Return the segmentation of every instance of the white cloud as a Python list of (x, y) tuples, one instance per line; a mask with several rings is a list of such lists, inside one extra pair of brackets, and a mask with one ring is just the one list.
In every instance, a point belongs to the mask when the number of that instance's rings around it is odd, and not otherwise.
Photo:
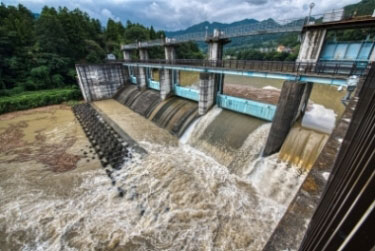
[(113, 15), (111, 11), (105, 8), (101, 11), (102, 16), (108, 19), (110, 18), (116, 21), (120, 21), (120, 18)]
[(71, 9), (77, 7), (86, 12), (93, 18), (98, 18), (105, 24), (108, 18), (125, 22), (129, 20), (147, 25), (152, 25), (157, 28), (171, 30), (181, 29), (204, 21), (231, 22), (241, 20), (247, 18), (254, 18), (260, 20), (271, 18), (279, 20), (303, 17), (307, 15), (309, 10), (308, 7), (311, 1), (315, 1), (315, 7), (312, 14), (323, 13), (332, 9), (340, 8), (348, 4), (360, 1), (358, 0), (262, 0), (188, 0), (103, 0), (99, 1), (91, 0), (2, 0), (7, 4), (16, 4), (20, 3), (28, 7), (37, 13), (45, 5), (57, 7), (60, 6), (66, 6)]

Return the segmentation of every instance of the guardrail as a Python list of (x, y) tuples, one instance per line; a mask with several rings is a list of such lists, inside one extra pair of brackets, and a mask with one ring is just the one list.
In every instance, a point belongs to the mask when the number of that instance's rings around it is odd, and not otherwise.
[(152, 59), (148, 60), (133, 60), (121, 61), (124, 63), (165, 65), (174, 65), (189, 66), (209, 68), (227, 69), (266, 72), (271, 72), (290, 73), (300, 75), (325, 75), (346, 77), (352, 75), (363, 76), (367, 74), (370, 64), (366, 64), (353, 62), (329, 62), (327, 61), (315, 63), (306, 63), (286, 61), (267, 61), (245, 60), (211, 60), (189, 59), (166, 60), (158, 59)]

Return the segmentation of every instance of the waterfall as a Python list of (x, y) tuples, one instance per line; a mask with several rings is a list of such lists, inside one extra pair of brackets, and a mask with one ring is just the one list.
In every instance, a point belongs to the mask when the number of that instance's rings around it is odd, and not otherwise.
[(166, 129), (174, 135), (180, 137), (187, 128), (198, 116), (198, 104), (195, 102), (180, 98), (176, 97), (172, 97), (161, 103), (155, 108), (153, 112), (149, 117), (149, 119), (156, 123), (159, 126)]
[(214, 107), (196, 123), (190, 135), (189, 139), (184, 139), (187, 143), (213, 157), (223, 165), (228, 166), (234, 161), (241, 149), (248, 136), (260, 126), (264, 124), (265, 122), (252, 117)]
[(279, 156), (280, 159), (286, 162), (297, 166), (303, 170), (300, 171), (306, 171), (310, 170), (315, 162), (321, 151), (327, 141), (329, 136), (327, 134), (316, 132), (316, 131), (304, 128), (298, 124), (296, 124), (289, 133), (280, 151)]

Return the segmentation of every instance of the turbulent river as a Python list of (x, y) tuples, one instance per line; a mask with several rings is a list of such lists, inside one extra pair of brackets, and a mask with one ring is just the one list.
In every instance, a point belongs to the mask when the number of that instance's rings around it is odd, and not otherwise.
[[(222, 110), (216, 107), (203, 117), (197, 118), (195, 106), (190, 102), (178, 100), (154, 105), (156, 110), (151, 114), (146, 107), (137, 113), (115, 100), (95, 101), (96, 108), (105, 113), (149, 153), (142, 156), (136, 156), (120, 170), (114, 172), (114, 183), (109, 179), (69, 107), (65, 106), (54, 106), (7, 114), (0, 116), (0, 250), (261, 250), (295, 194), (328, 136), (297, 125), (292, 129), (280, 153), (264, 158), (260, 158), (271, 124), (242, 115)], [(183, 122), (177, 129), (162, 121), (164, 117), (169, 120), (191, 120), (190, 126)], [(138, 113), (148, 112), (147, 119)], [(119, 197), (119, 189), (123, 190), (123, 196)]]

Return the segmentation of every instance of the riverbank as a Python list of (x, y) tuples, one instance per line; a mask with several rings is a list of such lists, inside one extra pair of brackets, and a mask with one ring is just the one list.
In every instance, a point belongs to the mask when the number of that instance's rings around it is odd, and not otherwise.
[(64, 102), (72, 101), (76, 101), (81, 99), (81, 94), (79, 89), (75, 88), (66, 88), (62, 89), (56, 89), (33, 91), (23, 92), (15, 95), (7, 96), (0, 97), (0, 114), (16, 111), (29, 109), (44, 106), (56, 104), (60, 104)]

